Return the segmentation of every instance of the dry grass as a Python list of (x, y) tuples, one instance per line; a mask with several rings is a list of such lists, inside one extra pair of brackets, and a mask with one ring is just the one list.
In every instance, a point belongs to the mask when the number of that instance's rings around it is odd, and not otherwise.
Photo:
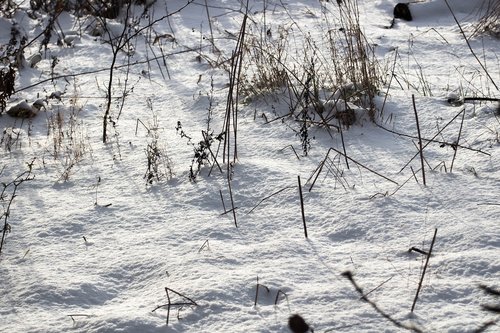
[(484, 33), (489, 34), (497, 38), (500, 38), (500, 2), (497, 0), (488, 0), (482, 5), (486, 7), (486, 13), (478, 22), (474, 27), (473, 35), (484, 34)]
[(339, 6), (334, 3), (324, 4), (322, 30), (326, 31), (320, 36), (312, 36), (306, 31), (302, 31), (290, 14), (288, 22), (271, 31), (264, 25), (259, 24), (254, 19), (248, 30), (245, 48), (246, 52), (241, 92), (247, 104), (257, 100), (283, 99), (288, 105), (290, 113), (300, 124), (302, 134), (304, 125), (318, 125), (337, 128), (341, 125), (350, 126), (355, 122), (356, 115), (361, 109), (373, 122), (377, 115), (374, 100), (378, 93), (381, 77), (379, 66), (371, 46), (363, 33), (356, 1), (351, 1)]

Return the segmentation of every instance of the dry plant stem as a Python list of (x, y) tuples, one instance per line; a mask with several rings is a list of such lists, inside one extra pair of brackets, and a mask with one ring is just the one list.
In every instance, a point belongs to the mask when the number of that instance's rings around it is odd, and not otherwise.
[(171, 16), (175, 15), (180, 12), (192, 3), (195, 1), (193, 0), (188, 0), (185, 5), (174, 11), (166, 14), (159, 18), (154, 20), (147, 25), (141, 28), (134, 31), (134, 33), (129, 36), (125, 42), (125, 44), (140, 34), (145, 30), (150, 28), (155, 24), (166, 19), (168, 20)]
[(413, 107), (415, 114), (417, 131), (418, 133), (419, 147), (419, 151), (421, 162), (421, 168), (423, 180), (423, 185), (426, 186), (425, 169), (424, 165), (423, 148), (421, 134), (418, 118), (418, 115), (415, 102), (415, 98), (413, 94), (412, 95), (412, 101)]
[[(167, 314), (166, 325), (168, 326), (170, 314), (170, 310), (172, 306), (196, 306), (198, 305), (195, 301), (188, 297), (170, 288), (166, 287), (165, 288), (167, 299), (167, 304), (160, 305), (151, 311), (153, 312), (163, 307), (167, 307)], [(189, 302), (180, 302), (172, 303), (170, 298), (169, 291), (187, 300)]]
[(496, 102), (500, 102), (500, 98), (486, 97), (464, 97), (463, 100), (464, 102), (471, 101), (487, 101)]
[(223, 207), (224, 212), (226, 212), (226, 209), (223, 196), (222, 193), (221, 189), (220, 191), (219, 189), (221, 200)]
[(394, 192), (389, 195), (392, 196), (396, 194), (401, 188), (413, 178), (413, 175), (412, 175), (399, 186), (398, 186)]
[(288, 298), (287, 294), (280, 289), (280, 291), (279, 289), (276, 295), (275, 302), (274, 304), (277, 305), (278, 303), (280, 294), (282, 294), (285, 298), (287, 301), (288, 303)]
[(165, 288), (168, 302), (167, 305), (167, 314), (166, 325), (168, 326), (170, 314), (171, 302), (168, 290), (168, 288)]
[(302, 219), (303, 223), (304, 233), (306, 239), (308, 238), (306, 221), (305, 217), (304, 204), (302, 190), (300, 175), (298, 177), (298, 185), (300, 198), (301, 212)]
[[(213, 152), (209, 144), (208, 143), (207, 147), (215, 163), (212, 166), (210, 170), (209, 175), (210, 176), (212, 170), (214, 165), (218, 165), (217, 166), (221, 174), (223, 174), (223, 171), (220, 165), (217, 160), (216, 156)], [(202, 131), (202, 135), (205, 142), (209, 142), (209, 136), (208, 132)]]
[(391, 280), (394, 276), (393, 276), (380, 283), (379, 285), (360, 297), (360, 300), (364, 300), (362, 299), (365, 298), (373, 292), (377, 290), (383, 286), (385, 284)]
[[(60, 79), (65, 79), (72, 78), (80, 76), (89, 75), (109, 71), (111, 68), (102, 68), (99, 69), (72, 74), (68, 74), (56, 76), (51, 77), (51, 78), (38, 81), (35, 83), (15, 90), (15, 92), (18, 92), (30, 89), (44, 83), (49, 82)], [(178, 51), (166, 54), (161, 57), (150, 58), (146, 60), (138, 61), (128, 64), (114, 66), (114, 69), (119, 69), (131, 66), (142, 65), (158, 59), (164, 57), (186, 53), (193, 52), (199, 52), (199, 49), (193, 49), (189, 48), (181, 51)]]
[[(96, 186), (95, 197), (95, 201), (94, 206), (97, 206), (98, 204), (98, 188), (101, 181), (101, 177), (99, 175), (98, 178), (95, 188)], [(85, 240), (85, 237), (84, 238)]]
[(388, 320), (396, 326), (400, 328), (408, 330), (419, 333), (423, 333), (423, 331), (417, 327), (413, 326), (407, 325), (396, 320), (379, 308), (377, 304), (370, 300), (364, 295), (363, 291), (359, 285), (355, 281), (351, 272), (347, 271), (340, 274), (347, 278), (351, 283), (354, 287), (357, 292), (361, 295), (363, 300), (370, 304), (374, 309), (374, 310)]
[(215, 51), (214, 40), (213, 27), (212, 29), (211, 19), (209, 11), (209, 9), (208, 5), (207, 0), (205, 0), (205, 6), (209, 28), (211, 37), (212, 51), (213, 52)]
[(391, 75), (384, 98), (381, 109), (380, 110), (380, 117), (383, 117), (383, 113), (384, 111), (387, 98), (389, 96), (389, 92), (391, 87), (392, 81), (395, 76), (395, 69), (399, 52), (397, 47), (395, 50), (395, 55), (392, 68)]
[[(123, 42), (128, 27), (127, 22), (129, 17), (132, 1), (130, 1), (127, 6), (124, 27), (115, 46), (113, 43), (113, 39), (109, 30), (107, 29), (109, 39), (112, 50), (112, 60), (111, 65), (109, 69), (109, 80), (107, 90), (107, 98), (106, 109), (103, 118), (103, 132), (102, 137), (103, 143), (107, 143), (107, 128), (108, 120), (112, 102), (112, 88), (114, 72), (114, 68), (117, 58), (119, 52), (126, 46), (129, 39), (127, 39)], [(103, 21), (105, 27), (105, 21)]]
[[(424, 161), (427, 166), (430, 170), (433, 170), (432, 166), (429, 163), (425, 157), (424, 155)], [(414, 142), (412, 140), (412, 143), (419, 153), (420, 150), (420, 147)]]
[[(122, 94), (121, 101), (118, 114), (116, 118), (116, 121), (118, 121), (125, 105), (125, 100), (128, 94), (128, 84), (130, 73), (130, 58), (132, 57), (127, 57), (127, 63), (125, 81)], [(161, 69), (160, 65), (158, 63), (158, 67)], [(148, 45), (151, 47), (149, 44)]]
[(458, 145), (460, 141), (463, 126), (465, 114), (465, 107), (463, 110), (462, 117), (460, 125), (460, 127), (458, 135), (456, 142), (456, 146), (452, 147), (454, 148), (454, 152), (453, 157), (450, 168), (450, 172), (452, 172), (454, 163), (458, 149)]
[[(462, 111), (461, 111), (455, 115), (452, 120), (451, 120), (435, 135), (431, 139), (423, 138), (421, 140), (428, 142), (423, 146), (424, 150), (430, 143), (436, 143), (451, 146), (454, 144), (448, 142), (436, 140), (434, 139), (448, 126), (460, 115)], [(402, 133), (400, 133), (382, 126), (378, 124), (374, 124), (378, 127), (384, 130), (397, 135), (413, 139), (418, 139), (418, 137)], [(461, 145), (457, 145), (457, 147), (480, 153), (491, 157), (491, 154), (475, 148), (468, 147)], [(399, 172), (401, 172), (410, 164), (413, 159), (419, 155), (418, 151), (405, 165)]]
[(314, 186), (317, 179), (321, 173), (325, 164), (327, 159), (328, 159), (329, 150), (324, 159), (323, 159), (315, 170), (307, 181), (306, 183), (310, 183), (309, 182), (314, 175), (316, 175), (310, 187), (309, 188), (309, 192), (311, 192)]
[[(328, 151), (325, 158), (321, 164), (320, 170), (319, 170), (318, 174), (320, 173), (326, 160), (327, 159), (330, 152), (333, 151), (345, 157), (357, 165), (371, 172), (380, 177), (397, 185), (399, 185), (397, 182), (377, 172), (357, 161), (348, 156), (344, 155), (344, 153), (332, 147), (328, 150)], [(312, 190), (312, 185), (311, 188)]]
[(256, 307), (258, 299), (259, 291), (259, 287), (261, 287), (265, 288), (268, 293), (270, 292), (269, 288), (267, 286), (263, 285), (258, 282), (258, 276), (257, 278), (256, 293), (254, 303), (254, 307)]
[(135, 136), (137, 136), (138, 131), (138, 127), (139, 123), (143, 125), (143, 127), (147, 130), (148, 134), (150, 133), (150, 129), (138, 118), (137, 117), (136, 123)]
[[(126, 37), (126, 32), (128, 27), (127, 23), (129, 16), (131, 7), (133, 2), (129, 1), (127, 6), (124, 26), (116, 44), (117, 45), (113, 45), (113, 39), (109, 30), (107, 30), (112, 50), (112, 62), (109, 70), (110, 72), (107, 90), (107, 100), (106, 109), (103, 118), (103, 132), (102, 137), (103, 143), (107, 143), (107, 126), (112, 100), (112, 93), (113, 73), (115, 69), (116, 59), (119, 53), (129, 42), (143, 31), (150, 28), (154, 24), (179, 12), (190, 4), (194, 0), (189, 0), (186, 4), (176, 11), (163, 16), (153, 21), (146, 26), (136, 30), (132, 35)], [(124, 66), (128, 68), (131, 64), (129, 63)], [(106, 26), (106, 22), (103, 20), (103, 25)], [(159, 57), (155, 57), (157, 60)]]
[(71, 318), (74, 323), (76, 322), (75, 318), (73, 317), (91, 317), (91, 315), (83, 314), (68, 314), (70, 315), (66, 315)]
[[(223, 163), (227, 155), (228, 166), (230, 159), (230, 139), (231, 119), (232, 123), (234, 138), (233, 162), (236, 162), (237, 156), (237, 115), (238, 107), (239, 85), (243, 56), (244, 43), (246, 27), (246, 23), (248, 16), (245, 12), (236, 47), (231, 58), (231, 67), (229, 88), (226, 106), (226, 113), (224, 122), (225, 136), (223, 154)], [(247, 2), (247, 11), (248, 9), (248, 0)]]
[(447, 0), (444, 0), (454, 19), (461, 33), (462, 34), (467, 45), (472, 54), (475, 58), (485, 73), (496, 89), (498, 91), (500, 91), (500, 90), (484, 65), (477, 56), (471, 46), (468, 39), (463, 30), (448, 2)]
[(230, 209), (220, 214), (220, 216), (227, 215), (225, 214), (232, 213), (237, 209), (238, 209), (238, 207), (234, 207), (234, 209)]
[(416, 252), (426, 256), (428, 256), (428, 253), (427, 252), (415, 247), (411, 247), (408, 252)]
[(428, 266), (429, 260), (431, 256), (436, 237), (437, 232), (437, 228), (435, 228), (435, 229), (432, 241), (430, 247), (423, 270), (419, 283), (415, 297), (412, 305), (411, 312), (413, 312), (421, 289), (424, 277)]
[(291, 145), (288, 145), (281, 149), (280, 151), (282, 151), (287, 148), (290, 147), (294, 153), (298, 160), (300, 160), (300, 158), (297, 153), (294, 147), (292, 146), (294, 145), (289, 144)]
[(199, 249), (198, 252), (199, 254), (205, 247), (208, 250), (210, 250), (209, 242), (208, 238), (202, 245)]
[(232, 209), (231, 209), (233, 216), (234, 223), (236, 228), (238, 228), (237, 220), (236, 215), (236, 208), (234, 205), (233, 195), (232, 191), (230, 175), (228, 171), (227, 179), (229, 192), (230, 193), (230, 197)]
[[(448, 142), (438, 141), (434, 140), (446, 128), (463, 112), (461, 111), (460, 111), (442, 128), (430, 139), (421, 139), (427, 141), (427, 143), (423, 146), (423, 150), (424, 149), (432, 142), (449, 145), (451, 146), (452, 144)], [(411, 138), (416, 138), (413, 136), (396, 132), (379, 125), (376, 125), (379, 127), (387, 131), (401, 136), (405, 136)], [(491, 156), (491, 154), (484, 152), (480, 150), (462, 146), (461, 145), (457, 145), (457, 147), (468, 149), (476, 152), (484, 154), (488, 156)], [(399, 173), (403, 171), (410, 164), (413, 159), (419, 155), (418, 151), (399, 171)]]
[(0, 243), (0, 253), (1, 255), (5, 239), (6, 233), (10, 231), (10, 227), (8, 221), (10, 214), (10, 208), (17, 194), (18, 187), (25, 181), (33, 180), (34, 176), (31, 175), (31, 171), (34, 161), (34, 159), (29, 165), (29, 170), (24, 172), (18, 176), (11, 182), (7, 184), (2, 184), (4, 188), (0, 194), (0, 198), (4, 199), (6, 189), (11, 186), (14, 186), (12, 193), (9, 198), (7, 206), (2, 216), (4, 219), (4, 223), (2, 233), (2, 237)]
[(340, 116), (338, 119), (340, 135), (341, 137), (341, 141), (344, 154), (346, 166), (349, 171), (349, 165), (346, 150), (344, 138), (341, 121), (340, 120)]
[(251, 213), (266, 200), (267, 200), (272, 197), (288, 189), (295, 188), (294, 186), (290, 186), (281, 189), (260, 200), (260, 202), (251, 209), (247, 214), (249, 214)]
[[(157, 56), (151, 44), (149, 43), (148, 42), (147, 46), (153, 55), (156, 60), (157, 65), (163, 80), (165, 80), (165, 76), (162, 69), (159, 59), (160, 58), (162, 58), (164, 66), (166, 67), (167, 71), (168, 79), (170, 80), (171, 78), (169, 74), (168, 73), (168, 68), (164, 57), (161, 57)], [(148, 62), (148, 72), (152, 71), (151, 70), (150, 64)], [(127, 62), (130, 62), (130, 57), (127, 57)], [(127, 70), (127, 75), (128, 73), (128, 68)], [(161, 51), (161, 46), (160, 49)]]

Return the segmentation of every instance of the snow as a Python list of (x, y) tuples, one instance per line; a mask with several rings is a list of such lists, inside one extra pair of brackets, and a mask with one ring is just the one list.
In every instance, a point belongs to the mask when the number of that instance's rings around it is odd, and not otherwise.
[[(72, 45), (58, 46), (56, 35), (34, 68), (23, 68), (16, 79), (16, 91), (7, 105), (53, 96), (36, 117), (25, 121), (2, 114), (0, 123), (3, 128), (1, 181), (6, 185), (32, 165), (33, 179), (20, 184), (10, 209), (8, 234), (0, 257), (0, 332), (290, 332), (287, 319), (298, 312), (318, 332), (393, 332), (402, 331), (376, 312), (341, 274), (347, 270), (378, 307), (402, 323), (416, 325), (425, 332), (469, 332), (498, 317), (481, 309), (481, 305), (499, 302), (478, 287), (483, 284), (498, 289), (500, 279), (500, 205), (499, 116), (496, 103), (466, 102), (460, 144), (451, 170), (453, 147), (432, 142), (424, 149), (426, 185), (423, 185), (412, 99), (414, 94), (422, 137), (432, 138), (456, 117), (435, 139), (452, 144), (460, 132), (462, 106), (448, 105), (447, 96), (500, 96), (470, 51), (443, 1), (410, 4), (414, 22), (397, 21), (393, 29), (388, 29), (395, 1), (358, 1), (361, 26), (388, 76), (395, 58), (397, 82), (382, 87), (376, 103), (379, 108), (384, 104), (384, 92), (389, 91), (382, 115), (373, 124), (366, 116), (343, 132), (350, 169), (341, 155), (330, 151), (331, 166), (320, 173), (311, 191), (315, 173), (331, 147), (343, 151), (340, 133), (316, 126), (309, 129), (311, 149), (304, 157), (296, 123), (287, 120), (268, 122), (289, 109), (279, 92), (238, 105), (238, 159), (231, 167), (231, 186), (238, 228), (233, 219), (226, 163), (218, 156), (223, 172), (205, 165), (193, 183), (188, 177), (194, 150), (207, 128), (208, 108), (212, 114), (210, 126), (215, 135), (222, 133), (229, 78), (223, 64), (213, 66), (234, 50), (245, 7), (237, 1), (208, 0), (215, 45), (222, 54), (212, 53), (205, 1), (195, 1), (178, 13), (153, 25), (155, 35), (172, 34), (175, 38), (149, 48), (141, 34), (134, 43), (129, 73), (125, 65), (114, 70), (112, 117), (116, 124), (108, 127), (108, 143), (102, 143), (102, 119), (112, 54), (110, 45), (83, 32), (77, 39), (75, 33), (90, 22), (63, 12), (58, 26), (73, 38)], [(291, 27), (290, 48), (297, 48), (307, 33), (324, 48), (326, 25), (324, 15), (338, 15), (336, 1), (248, 1), (252, 34), (265, 23), (277, 39), (279, 27)], [(500, 78), (499, 40), (484, 34), (469, 40), (494, 80)], [(13, 19), (1, 18), (0, 44), (9, 43), (11, 21), (16, 20), (28, 38), (41, 33), (49, 18), (40, 11), (34, 21), (20, 9)], [(148, 184), (144, 178), (147, 168), (146, 149), (156, 138), (163, 155), (162, 171), (173, 176)], [(465, 30), (479, 19), (479, 1), (449, 0)], [(185, 6), (186, 1), (157, 0), (141, 24)], [(413, 247), (428, 251), (436, 228), (437, 236), (414, 313), (410, 312), (427, 256), (407, 250)], [(172, 303), (193, 300), (197, 305), (172, 306), (167, 323), (167, 302), (166, 287), (184, 296), (169, 292)], [(297, 175), (301, 178), (308, 238), (304, 237)], [(124, 25), (116, 20), (109, 27), (119, 36)], [(142, 62), (164, 53), (167, 61)], [(117, 66), (127, 64), (127, 57), (119, 52)], [(33, 43), (25, 54), (36, 54), (39, 44)], [(59, 59), (51, 82), (52, 57)], [(180, 120), (187, 139), (175, 129)], [(134, 6), (134, 13), (139, 16), (143, 7)], [(296, 51), (290, 51), (288, 60), (296, 59)], [(126, 89), (123, 111), (118, 110)], [(261, 285), (255, 307), (257, 282)], [(185, 52), (201, 45), (202, 51)], [(411, 135), (413, 139), (387, 131)], [(7, 209), (8, 196), (1, 203)]]

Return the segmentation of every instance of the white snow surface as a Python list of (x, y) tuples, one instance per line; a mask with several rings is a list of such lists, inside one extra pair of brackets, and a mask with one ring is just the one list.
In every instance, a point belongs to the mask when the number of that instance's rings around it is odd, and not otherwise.
[[(111, 113), (116, 125), (109, 124), (107, 144), (102, 143), (102, 126), (112, 54), (110, 45), (82, 31), (88, 20), (63, 13), (58, 17), (58, 28), (76, 37), (69, 46), (58, 46), (54, 35), (41, 61), (33, 68), (23, 68), (16, 79), (16, 91), (8, 105), (64, 92), (60, 100), (52, 98), (35, 118), (23, 121), (2, 114), (0, 124), (3, 128), (1, 181), (7, 185), (31, 163), (34, 179), (20, 184), (11, 206), (5, 243), (0, 256), (0, 332), (289, 332), (288, 317), (299, 313), (316, 332), (404, 332), (375, 311), (341, 273), (349, 271), (370, 300), (394, 319), (427, 332), (470, 332), (499, 317), (480, 308), (484, 304), (498, 304), (499, 300), (483, 292), (478, 285), (500, 288), (500, 149), (498, 104), (487, 102), (452, 106), (446, 102), (449, 95), (500, 97), (500, 93), (473, 56), (444, 1), (429, 1), (409, 5), (415, 12), (414, 22), (398, 21), (388, 30), (395, 1), (358, 1), (361, 27), (389, 78), (397, 49), (399, 54), (392, 85), (381, 87), (376, 106), (385, 108), (374, 122), (364, 118), (343, 132), (346, 154), (363, 167), (331, 151), (332, 164), (321, 172), (310, 192), (314, 173), (331, 148), (343, 151), (340, 133), (319, 127), (310, 127), (311, 148), (305, 157), (293, 121), (266, 122), (288, 107), (279, 99), (254, 100), (238, 107), (237, 161), (232, 165), (231, 185), (237, 222), (235, 227), (231, 206), (226, 163), (218, 157), (223, 172), (206, 164), (194, 183), (188, 177), (194, 148), (175, 130), (178, 122), (196, 145), (202, 138), (211, 102), (211, 131), (222, 133), (229, 79), (228, 72), (204, 59), (218, 59), (208, 42), (211, 37), (205, 1), (196, 0), (174, 15), (153, 25), (154, 33), (174, 35), (176, 42), (164, 40), (148, 47), (141, 34), (135, 43), (128, 74), (126, 66), (115, 69)], [(323, 42), (327, 28), (325, 18), (340, 13), (336, 1), (249, 1), (248, 24), (256, 34), (264, 22), (276, 39), (280, 27), (292, 27), (294, 44), (307, 34)], [(207, 0), (215, 44), (227, 58), (233, 51), (246, 7), (238, 1)], [(500, 84), (500, 40), (484, 34), (470, 38), (470, 44), (496, 84)], [(12, 19), (1, 19), (0, 44), (7, 44), (13, 20), (27, 36), (37, 36), (46, 25), (47, 15), (39, 12), (34, 20), (20, 9)], [(146, 149), (154, 134), (167, 158), (160, 166), (173, 177), (148, 184), (144, 178), (147, 168)], [(457, 152), (450, 146), (432, 142), (424, 148), (426, 182), (423, 186), (412, 94), (415, 98), (422, 137), (432, 138), (465, 107), (464, 121), (460, 114), (435, 140), (451, 143), (461, 134)], [(449, 1), (465, 33), (481, 17), (481, 1)], [(181, 8), (187, 1), (157, 0), (139, 24)], [(436, 228), (437, 234), (414, 312), (410, 312), (427, 257), (409, 250), (412, 246), (428, 252)], [(301, 178), (308, 238), (304, 236), (297, 176)], [(198, 305), (172, 306), (167, 327), (167, 301), (166, 287), (188, 298), (169, 292), (171, 303), (194, 303)], [(57, 57), (56, 79), (50, 81), (52, 57)], [(114, 19), (110, 29), (119, 34), (124, 26)], [(26, 58), (39, 50), (36, 42), (25, 50)], [(61, 120), (62, 142), (57, 140), (57, 114)], [(167, 61), (142, 62), (164, 53)], [(126, 64), (127, 56), (120, 51), (116, 65)], [(19, 133), (17, 140), (8, 147), (7, 136)], [(128, 91), (118, 120), (118, 116), (124, 88)], [(143, 7), (134, 6), (134, 15), (139, 18)], [(375, 124), (410, 137), (390, 133)], [(8, 196), (1, 202), (7, 210)], [(498, 324), (487, 329), (498, 332)]]

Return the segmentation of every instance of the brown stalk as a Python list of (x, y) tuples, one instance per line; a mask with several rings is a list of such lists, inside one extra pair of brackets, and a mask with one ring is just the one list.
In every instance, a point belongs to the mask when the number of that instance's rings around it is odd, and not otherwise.
[(437, 231), (437, 227), (434, 232), (434, 234), (426, 260), (421, 276), (417, 290), (412, 306), (411, 311), (413, 313), (422, 285), (423, 281), (428, 265), (430, 257), (431, 256), (436, 237)]
[(419, 124), (418, 115), (415, 102), (415, 98), (413, 94), (412, 95), (412, 100), (416, 121), (416, 125), (418, 134), (419, 146), (419, 150), (421, 162), (421, 168), (423, 180), (423, 185), (426, 186), (425, 169), (424, 164), (423, 149), (421, 133)]

